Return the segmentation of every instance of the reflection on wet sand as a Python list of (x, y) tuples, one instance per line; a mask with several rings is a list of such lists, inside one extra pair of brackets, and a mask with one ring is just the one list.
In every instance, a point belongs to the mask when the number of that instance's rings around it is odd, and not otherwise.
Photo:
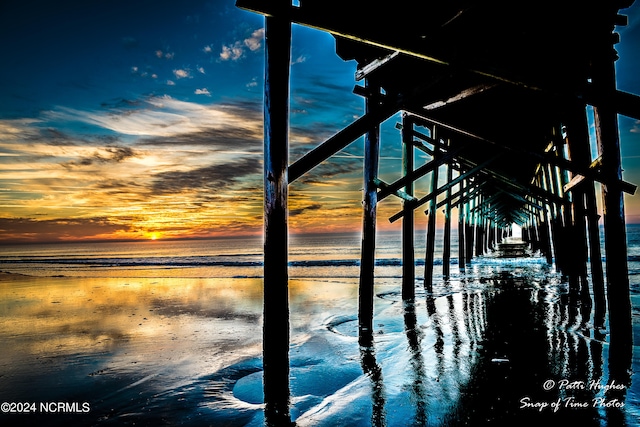
[[(535, 271), (535, 266), (525, 269), (494, 270), (435, 285), (432, 293), (416, 292), (415, 299), (402, 301), (400, 290), (392, 281), (379, 288), (373, 334), (359, 337), (356, 302), (357, 280), (297, 280), (291, 284), (291, 419), (298, 426), (404, 426), (521, 425), (523, 419), (543, 425), (626, 426), (638, 410), (637, 390), (630, 388), (630, 353), (612, 353), (606, 330), (594, 327), (590, 311), (556, 277)], [(0, 332), (3, 342), (11, 344), (0, 355), (0, 399), (89, 401), (91, 413), (31, 419), (45, 425), (120, 425), (127, 422), (139, 425), (195, 425), (260, 426), (265, 424), (262, 383), (261, 334), (262, 291), (259, 279), (189, 280), (58, 279), (0, 282)]]
[(384, 384), (381, 367), (377, 364), (373, 340), (373, 336), (369, 333), (361, 333), (359, 338), (360, 344), (360, 355), (362, 367), (364, 374), (370, 379), (372, 390), (371, 394), (372, 398), (372, 408), (371, 425), (377, 427), (386, 426), (384, 388)]
[[(524, 420), (537, 424), (596, 426), (626, 426), (628, 416), (625, 412), (625, 395), (630, 386), (631, 358), (616, 358), (609, 352), (603, 331), (592, 327), (589, 310), (581, 297), (573, 298), (562, 285), (538, 282), (504, 273), (484, 280), (484, 291), (446, 293), (447, 282), (442, 296), (436, 297), (431, 293), (402, 302), (405, 337), (409, 354), (404, 367), (392, 366), (405, 361), (397, 355), (375, 359), (374, 348), (388, 346), (388, 337), (361, 352), (363, 371), (372, 381), (373, 421), (373, 425), (403, 425), (378, 415), (400, 410), (395, 402), (407, 394), (403, 409), (407, 425), (423, 426), (428, 425), (464, 426), (487, 425), (521, 425)], [(393, 376), (402, 368), (406, 369), (405, 392), (392, 392), (387, 384), (397, 381)], [(611, 368), (614, 364), (616, 371), (628, 372), (626, 377), (614, 377)], [(426, 317), (421, 324), (418, 314), (422, 304), (426, 309)], [(380, 396), (382, 390), (387, 390), (387, 396)], [(386, 411), (378, 406), (387, 404)], [(393, 373), (383, 377), (382, 372)]]

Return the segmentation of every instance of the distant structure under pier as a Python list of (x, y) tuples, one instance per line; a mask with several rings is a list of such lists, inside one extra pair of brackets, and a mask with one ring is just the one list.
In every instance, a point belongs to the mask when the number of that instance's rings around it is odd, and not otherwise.
[[(581, 2), (562, 0), (544, 0), (525, 5), (499, 0), (476, 2), (381, 2), (322, 0), (301, 0), (294, 6), (289, 1), (237, 0), (237, 6), (266, 16), (264, 141), (265, 229), (264, 268), (264, 387), (267, 418), (288, 420), (288, 239), (288, 185), (362, 136), (365, 140), (363, 220), (359, 302), (360, 344), (369, 345), (372, 339), (377, 203), (390, 196), (399, 199), (399, 211), (388, 220), (403, 222), (403, 300), (415, 298), (414, 214), (420, 209), (428, 215), (424, 283), (428, 291), (433, 282), (436, 215), (444, 215), (443, 274), (449, 276), (451, 252), (457, 252), (458, 268), (464, 270), (472, 258), (497, 248), (514, 223), (522, 228), (522, 238), (568, 278), (571, 291), (593, 303), (597, 322), (603, 322), (608, 306), (611, 352), (624, 354), (631, 351), (631, 318), (623, 194), (634, 194), (636, 187), (622, 178), (618, 114), (640, 120), (640, 97), (616, 89), (615, 62), (616, 26), (626, 25), (626, 18), (619, 11), (632, 5), (632, 0)], [(292, 22), (334, 34), (337, 54), (343, 59), (358, 61), (354, 92), (364, 98), (366, 107), (361, 117), (294, 162), (289, 162), (289, 72)], [(394, 182), (383, 182), (378, 175), (381, 122), (400, 114), (399, 128), (403, 146), (402, 177)], [(429, 192), (416, 194), (414, 183), (423, 176), (430, 180)], [(597, 152), (591, 151), (589, 122), (595, 126)], [(451, 248), (451, 227), (458, 228), (458, 248)], [(416, 165), (416, 150), (426, 154), (430, 161)], [(599, 220), (604, 224), (604, 249), (600, 245)], [(597, 189), (602, 195), (602, 212), (597, 212)], [(601, 260), (606, 253), (606, 277)]]

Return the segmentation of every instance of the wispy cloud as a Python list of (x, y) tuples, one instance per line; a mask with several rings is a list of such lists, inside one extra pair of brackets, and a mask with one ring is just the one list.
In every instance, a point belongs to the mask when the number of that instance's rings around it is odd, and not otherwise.
[[(85, 110), (56, 107), (36, 119), (0, 120), (0, 208), (5, 219), (2, 238), (14, 239), (23, 234), (24, 239), (54, 240), (53, 229), (61, 230), (60, 238), (144, 238), (145, 229), (165, 230), (167, 236), (208, 235), (224, 232), (256, 232), (260, 226), (262, 171), (262, 124), (261, 106), (252, 102), (221, 105), (204, 105), (161, 96), (141, 100), (115, 100), (103, 104), (100, 110)], [(183, 223), (189, 217), (189, 226), (178, 229), (174, 225)], [(95, 217), (108, 218), (107, 222), (87, 220)], [(91, 133), (77, 133), (77, 129), (91, 129)], [(55, 227), (63, 222), (67, 227)]]
[(97, 163), (119, 163), (133, 157), (138, 157), (140, 154), (130, 147), (120, 146), (108, 146), (96, 151), (89, 157), (83, 157), (66, 162), (61, 163), (64, 167), (87, 166)]
[(197, 95), (202, 95), (211, 96), (211, 94), (207, 88), (199, 88), (194, 91), (194, 93)]
[[(258, 51), (262, 46), (264, 38), (264, 28), (260, 28), (252, 32), (250, 36), (240, 41), (239, 40), (227, 45), (223, 45), (219, 57), (221, 61), (237, 61), (244, 57), (247, 49), (253, 52)], [(205, 52), (207, 51), (207, 47), (205, 47)]]
[(166, 137), (192, 133), (210, 129), (234, 128), (239, 127), (245, 130), (247, 138), (261, 138), (261, 123), (256, 123), (246, 119), (237, 108), (228, 108), (224, 106), (211, 106), (177, 100), (167, 96), (149, 98), (140, 103), (138, 108), (130, 108), (124, 109), (118, 108), (107, 111), (78, 110), (66, 107), (59, 107), (46, 113), (44, 118), (51, 120), (70, 122), (83, 122), (124, 135), (143, 136), (162, 136)]
[(169, 171), (156, 174), (153, 178), (152, 188), (155, 194), (175, 194), (187, 190), (195, 190), (204, 191), (208, 190), (221, 191), (225, 190), (244, 177), (259, 174), (262, 170), (261, 163), (261, 159), (254, 156), (232, 160), (219, 164), (182, 171)]
[(0, 218), (0, 229), (2, 233), (1, 241), (20, 241), (24, 242), (35, 241), (54, 241), (109, 238), (116, 234), (130, 231), (130, 226), (123, 223), (114, 223), (108, 218), (102, 217), (86, 218), (42, 219), (20, 218)]

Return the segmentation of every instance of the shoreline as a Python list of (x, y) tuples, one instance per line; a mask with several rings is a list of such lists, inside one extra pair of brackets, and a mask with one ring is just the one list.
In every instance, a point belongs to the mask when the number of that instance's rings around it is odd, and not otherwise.
[[(545, 382), (600, 380), (603, 387), (609, 384), (607, 335), (598, 340), (595, 331), (578, 307), (567, 303), (566, 285), (552, 280), (535, 266), (488, 266), (493, 273), (469, 282), (449, 282), (436, 285), (431, 296), (418, 286), (414, 304), (403, 304), (397, 278), (382, 278), (376, 288), (374, 342), (369, 349), (357, 345), (357, 278), (290, 279), (291, 327), (290, 365), (291, 369), (292, 417), (299, 426), (367, 425), (383, 421), (389, 426), (404, 426), (407, 419), (441, 426), (475, 425), (481, 417), (518, 423), (521, 418), (566, 422), (572, 417), (590, 425), (615, 411), (627, 419), (640, 413), (638, 380), (625, 386), (626, 408), (550, 408), (563, 392), (580, 404), (605, 397), (604, 391), (543, 389)], [(183, 420), (186, 425), (209, 423), (237, 426), (256, 426), (263, 422), (261, 371), (262, 295), (261, 278), (133, 278), (33, 277), (3, 272), (1, 334), (11, 350), (0, 356), (3, 384), (0, 388), (0, 401), (89, 402), (90, 413), (38, 414), (40, 425), (62, 425), (80, 421), (93, 425), (134, 421), (139, 425), (157, 425), (168, 420)], [(634, 371), (639, 373), (637, 344), (632, 362)], [(634, 316), (634, 334), (639, 334), (638, 319)], [(22, 415), (15, 414), (7, 417), (19, 422)], [(562, 372), (575, 372), (570, 378)]]

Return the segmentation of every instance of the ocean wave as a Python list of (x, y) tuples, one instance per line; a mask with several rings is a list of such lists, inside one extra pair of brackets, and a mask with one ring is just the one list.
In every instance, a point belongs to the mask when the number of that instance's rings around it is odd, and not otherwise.
[[(100, 268), (155, 267), (262, 267), (264, 262), (255, 258), (242, 260), (235, 257), (205, 257), (156, 257), (134, 258), (53, 258), (42, 257), (20, 258), (10, 258), (0, 259), (0, 266), (9, 264), (16, 265), (47, 265)], [(329, 259), (327, 260), (292, 260), (287, 264), (291, 267), (357, 267), (361, 264), (359, 259)], [(374, 265), (384, 267), (397, 267), (402, 265), (402, 260), (397, 258), (390, 258), (386, 259), (377, 259)], [(417, 265), (424, 264), (424, 261), (416, 261)]]
[[(20, 257), (4, 257), (0, 259), (0, 267), (9, 265), (34, 266), (45, 266), (101, 268), (136, 268), (153, 267), (172, 268), (207, 267), (263, 267), (262, 255), (254, 254), (249, 255), (197, 256), (177, 257), (173, 256), (167, 257), (50, 257), (42, 256)], [(308, 259), (304, 260), (296, 259), (290, 260), (288, 264), (291, 267), (302, 268), (325, 267), (360, 267), (360, 259), (354, 258), (347, 259)], [(537, 257), (512, 259), (485, 257), (474, 258), (475, 263), (488, 264), (505, 264), (516, 263), (520, 264), (543, 263), (544, 259)], [(404, 264), (402, 258), (390, 257), (388, 258), (376, 258), (375, 267), (400, 267)], [(640, 256), (633, 255), (628, 257), (630, 265), (629, 274), (634, 275), (639, 274)], [(425, 266), (424, 258), (416, 258), (415, 266)], [(441, 266), (443, 263), (441, 257), (433, 260), (433, 266)], [(458, 258), (452, 257), (450, 262), (454, 265), (458, 263)]]

